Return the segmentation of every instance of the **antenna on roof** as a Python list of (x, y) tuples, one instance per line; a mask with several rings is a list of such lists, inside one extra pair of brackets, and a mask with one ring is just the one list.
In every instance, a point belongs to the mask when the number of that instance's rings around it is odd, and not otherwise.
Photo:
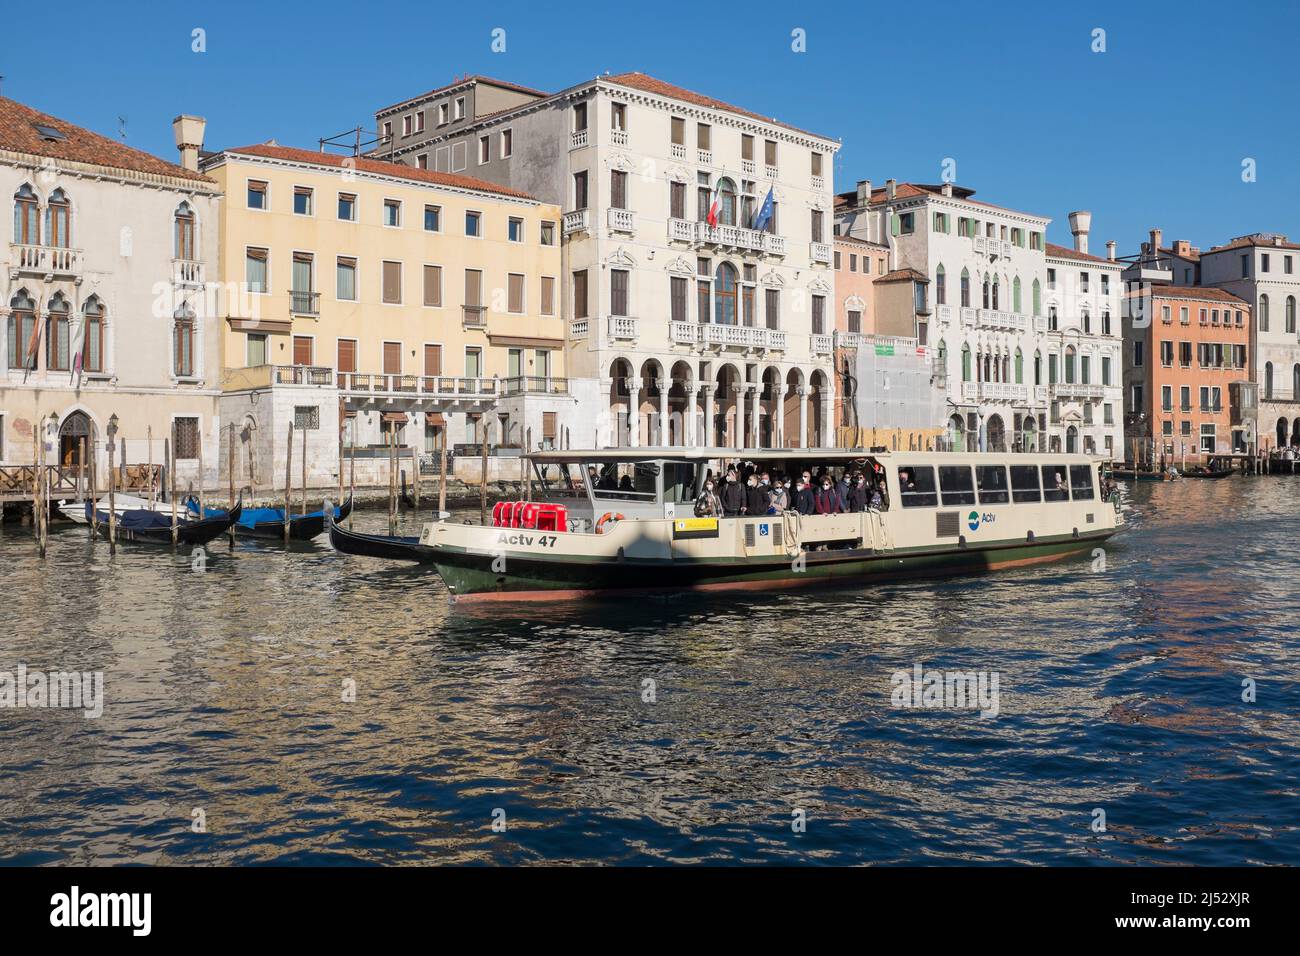
[(0, 74), (0, 95), (2, 95), (2, 88), (5, 77), (3, 74)]
[(119, 128), (119, 136), (124, 142), (126, 138), (127, 117), (120, 115), (118, 116)]

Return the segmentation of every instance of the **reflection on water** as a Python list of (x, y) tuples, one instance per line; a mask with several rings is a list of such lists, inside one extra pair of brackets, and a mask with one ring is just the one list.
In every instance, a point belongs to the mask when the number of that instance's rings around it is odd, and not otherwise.
[[(892, 583), (851, 590), (452, 608), (436, 575), (314, 547), (215, 543), (201, 572), (183, 555), (126, 544), (115, 559), (78, 529), (54, 532), (43, 566), (26, 529), (0, 528), (0, 579), (9, 625), (0, 668), (104, 670), (108, 703), (99, 721), (56, 710), (0, 710), (6, 772), (0, 776), (0, 859), (18, 863), (465, 862), (910, 862), (1187, 863), (1300, 862), (1297, 828), (1296, 541), (1300, 534), (1300, 479), (1261, 478), (1137, 487), (1130, 532), (1108, 545), (1106, 571), (1094, 573), (1088, 560), (955, 581)], [(919, 663), (946, 670), (999, 672), (1001, 714), (892, 708), (890, 675)], [(380, 531), (384, 515), (358, 514), (356, 527)], [(1094, 807), (1106, 810), (1106, 833), (1091, 831)], [(1257, 702), (1241, 701), (1243, 678), (1255, 680)], [(792, 832), (793, 810), (806, 812), (807, 832)], [(194, 810), (205, 812), (207, 833), (190, 829)], [(347, 680), (355, 681), (356, 702), (342, 701)], [(500, 807), (507, 831), (491, 829)]]

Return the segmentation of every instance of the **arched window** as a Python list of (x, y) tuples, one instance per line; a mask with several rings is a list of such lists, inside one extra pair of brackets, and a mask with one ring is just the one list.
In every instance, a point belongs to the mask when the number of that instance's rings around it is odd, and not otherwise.
[(944, 340), (940, 340), (937, 347), (937, 366), (942, 372), (946, 372), (946, 365), (947, 359), (946, 344)]
[(179, 260), (192, 261), (197, 259), (195, 243), (195, 217), (192, 209), (187, 202), (182, 202), (174, 214), (174, 258)]
[(1072, 346), (1066, 348), (1064, 366), (1065, 377), (1064, 382), (1072, 385), (1075, 381), (1076, 359), (1076, 351)]
[(186, 304), (176, 311), (174, 318), (174, 374), (178, 377), (191, 377), (195, 375), (194, 349), (195, 345), (195, 319), (193, 310)]
[(8, 367), (12, 369), (34, 369), (36, 365), (36, 350), (34, 346), (36, 324), (35, 303), (25, 290), (19, 290), (10, 300), (10, 313), (7, 319)]
[(1090, 334), (1091, 332), (1090, 312), (1086, 307), (1081, 310), (1081, 323), (1082, 331), (1086, 334)]
[(71, 247), (70, 230), (70, 202), (62, 189), (58, 189), (51, 196), (47, 205), (46, 214), (46, 232), (45, 245), (60, 248), (67, 248)]
[(991, 293), (991, 287), (989, 279), (987, 275), (985, 275), (982, 282), (982, 308), (986, 310), (990, 309)]
[(960, 279), (960, 306), (966, 308), (970, 308), (970, 277), (967, 269), (963, 268)]
[(1024, 371), (1023, 364), (1023, 353), (1018, 346), (1015, 353), (1014, 378), (1015, 384), (1023, 384), (1024, 381), (1023, 376)]
[(106, 313), (102, 302), (95, 296), (91, 296), (83, 306), (84, 324), (84, 335), (80, 353), (78, 357), (81, 370), (91, 372), (102, 372), (104, 368), (104, 340)]
[(719, 324), (733, 325), (737, 324), (737, 274), (735, 268), (725, 261), (716, 269), (714, 287), (714, 304), (715, 322)]
[(736, 225), (736, 191), (734, 182), (725, 177), (720, 180), (718, 189), (720, 206), (719, 213), (719, 224), (732, 226)]
[(1300, 398), (1300, 363), (1298, 363), (1293, 366), (1293, 379), (1292, 398), (1295, 399)]
[(971, 351), (968, 345), (963, 344), (962, 353), (962, 382), (971, 382), (972, 364), (972, 360)]
[(1111, 335), (1111, 316), (1109, 310), (1104, 310), (1102, 316), (1102, 324), (1101, 333), (1107, 336)]
[(29, 184), (23, 184), (14, 195), (14, 226), (13, 241), (18, 244), (35, 245), (40, 244), (39, 221), (39, 204), (35, 193)]
[(1272, 400), (1273, 384), (1273, 366), (1271, 362), (1267, 362), (1264, 371), (1264, 381), (1263, 396), (1265, 400)]
[(68, 302), (62, 293), (56, 293), (48, 304), (45, 335), (46, 339), (46, 369), (52, 371), (66, 371), (70, 369), (70, 311)]
[(1258, 323), (1259, 331), (1265, 332), (1269, 331), (1268, 299), (1267, 295), (1261, 295), (1259, 300), (1258, 317)]
[(1013, 281), (1012, 292), (1013, 290), (1013, 299), (1012, 310), (1018, 314), (1022, 313), (1022, 288), (1020, 279), (1017, 275)]
[(1292, 333), (1296, 332), (1296, 300), (1294, 296), (1288, 296), (1286, 300), (1285, 309), (1285, 328), (1288, 333)]
[(1033, 362), (1034, 362), (1033, 370), (1034, 372), (1034, 385), (1042, 385), (1042, 360), (1040, 351), (1036, 349)]
[(999, 278), (995, 276), (992, 285), (992, 289), (991, 308), (996, 311), (1000, 309), (1000, 282)]
[(936, 305), (942, 305), (946, 304), (946, 272), (942, 264), (938, 264), (936, 271)]
[(1033, 315), (1037, 316), (1041, 315), (1041, 288), (1039, 280), (1036, 278), (1033, 283), (1032, 288), (1032, 305)]

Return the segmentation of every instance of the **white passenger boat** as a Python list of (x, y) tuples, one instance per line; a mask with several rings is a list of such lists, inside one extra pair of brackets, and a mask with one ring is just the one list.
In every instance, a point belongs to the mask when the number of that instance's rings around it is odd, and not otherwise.
[[(114, 496), (114, 509), (119, 519), (127, 512), (151, 508), (149, 499), (123, 494), (117, 492)], [(71, 501), (59, 505), (59, 511), (66, 518), (80, 524), (89, 524), (85, 504), (81, 501)], [(108, 513), (109, 496), (105, 495), (96, 504), (97, 511)], [(184, 512), (182, 508), (181, 516), (184, 521)]]
[[(673, 447), (540, 452), (529, 456), (534, 470), (534, 502), (499, 505), (489, 526), (442, 520), (426, 523), (418, 543), (420, 560), (437, 568), (455, 599), (545, 600), (621, 592), (791, 588), (832, 583), (856, 586), (881, 577), (961, 574), (1053, 561), (1093, 549), (1124, 525), (1117, 498), (1102, 500), (1098, 458), (1083, 455), (874, 452), (806, 449), (763, 450), (691, 449)], [(748, 515), (739, 517), (695, 517), (694, 506), (706, 474), (720, 475), (737, 462), (751, 462), (757, 470), (796, 476), (804, 469), (860, 470), (886, 482), (882, 508), (857, 513)]]

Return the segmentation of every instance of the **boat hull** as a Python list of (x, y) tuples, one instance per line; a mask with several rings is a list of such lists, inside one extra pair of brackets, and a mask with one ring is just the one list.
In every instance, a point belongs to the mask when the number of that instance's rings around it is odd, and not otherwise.
[(432, 561), (457, 601), (510, 601), (576, 599), (631, 593), (787, 589), (823, 586), (849, 586), (885, 579), (956, 576), (1057, 561), (1088, 552), (1116, 532), (1113, 528), (1085, 534), (1011, 542), (992, 542), (980, 547), (875, 551), (868, 549), (839, 549), (803, 552), (801, 559), (621, 560), (608, 558), (541, 560), (511, 554), (506, 561), (506, 570), (500, 570), (500, 557), (443, 547), (431, 548)]
[(350, 531), (331, 521), (328, 525), (330, 543), (336, 551), (347, 554), (428, 564), (433, 564), (434, 549), (419, 543), (419, 538), (364, 534)]

